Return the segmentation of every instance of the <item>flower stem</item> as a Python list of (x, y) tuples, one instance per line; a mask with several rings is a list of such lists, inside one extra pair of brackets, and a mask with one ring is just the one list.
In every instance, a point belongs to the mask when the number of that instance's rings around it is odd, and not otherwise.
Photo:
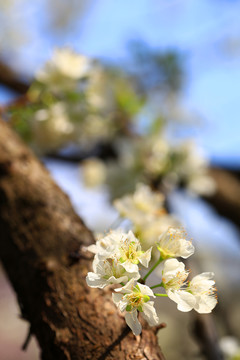
[(167, 297), (169, 295), (165, 294), (160, 294), (154, 293), (155, 296), (162, 297)]
[(163, 283), (161, 282), (162, 283), (149, 287), (152, 289), (159, 287), (163, 287)]
[(153, 266), (143, 278), (143, 279), (145, 282), (148, 277), (155, 269), (161, 262), (162, 261), (163, 261), (162, 257), (160, 256), (159, 260), (154, 264), (156, 265), (153, 265)]

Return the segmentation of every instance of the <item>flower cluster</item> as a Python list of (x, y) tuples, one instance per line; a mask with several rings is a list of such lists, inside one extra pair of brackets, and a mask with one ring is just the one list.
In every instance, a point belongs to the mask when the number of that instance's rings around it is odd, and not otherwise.
[(187, 312), (193, 309), (200, 313), (207, 313), (211, 312), (216, 305), (217, 301), (215, 293), (216, 292), (214, 287), (215, 281), (211, 279), (213, 278), (214, 274), (210, 272), (206, 272), (193, 277), (193, 279), (187, 283), (186, 280), (188, 276), (188, 271), (185, 270), (185, 265), (181, 262), (176, 259), (170, 259), (165, 262), (162, 274), (162, 283), (165, 290), (167, 294), (170, 299), (177, 303), (177, 307), (179, 311)]
[(147, 268), (151, 257), (151, 248), (145, 252), (141, 250), (141, 246), (139, 241), (131, 231), (124, 233), (120, 231), (112, 231), (105, 237), (97, 241), (95, 245), (88, 246), (88, 250), (95, 253), (93, 264), (93, 272), (88, 273), (87, 280), (88, 285), (92, 287), (99, 287), (104, 288), (107, 284), (125, 283), (131, 279), (138, 280), (140, 277), (138, 265), (140, 263)]
[[(159, 253), (159, 260), (142, 276), (139, 265), (148, 268), (151, 260), (152, 246), (144, 252), (141, 245), (141, 241), (131, 230), (127, 233), (120, 230), (111, 231), (104, 237), (100, 239), (93, 245), (89, 246), (87, 250), (95, 254), (93, 262), (93, 272), (89, 272), (86, 279), (88, 286), (96, 288), (103, 288), (108, 285), (116, 285), (112, 295), (113, 301), (121, 312), (125, 312), (126, 322), (136, 336), (141, 333), (141, 325), (138, 319), (139, 312), (151, 326), (158, 324), (159, 320), (152, 299), (163, 296), (168, 297), (177, 304), (178, 311), (188, 312), (193, 309), (199, 313), (209, 313), (216, 305), (217, 301), (213, 278), (214, 274), (210, 272), (205, 272), (194, 277), (189, 282), (188, 277), (189, 271), (185, 270), (185, 264), (175, 259), (179, 257), (186, 259), (194, 253), (194, 247), (183, 229), (175, 227), (170, 227), (158, 235), (155, 246)], [(138, 216), (143, 220), (145, 216), (149, 221), (157, 216), (163, 216), (163, 196), (152, 192), (150, 188), (144, 185), (139, 185), (134, 195), (125, 197), (122, 201), (118, 200), (116, 205), (122, 215), (127, 216), (135, 223), (139, 225)], [(160, 263), (163, 263), (161, 282), (149, 288), (145, 283), (150, 274), (158, 267)], [(162, 287), (163, 292), (154, 294), (153, 289)]]
[(141, 326), (137, 318), (137, 311), (142, 312), (149, 324), (153, 325), (158, 323), (158, 318), (152, 302), (149, 302), (151, 296), (155, 297), (152, 290), (147, 286), (137, 282), (140, 278), (139, 268), (138, 266), (140, 262), (147, 269), (151, 258), (151, 248), (146, 251), (142, 251), (140, 243), (131, 231), (124, 233), (120, 231), (112, 231), (105, 237), (97, 241), (95, 245), (88, 246), (88, 250), (95, 254), (93, 262), (93, 272), (89, 272), (86, 279), (87, 283), (90, 287), (101, 288), (111, 284), (122, 284), (122, 288), (115, 289), (116, 293), (113, 294), (113, 301), (121, 311), (127, 310), (125, 317), (127, 323), (135, 335), (141, 334)]

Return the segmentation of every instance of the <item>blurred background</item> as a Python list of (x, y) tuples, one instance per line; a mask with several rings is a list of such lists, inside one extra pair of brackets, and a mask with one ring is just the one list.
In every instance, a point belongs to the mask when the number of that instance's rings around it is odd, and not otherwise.
[[(44, 162), (57, 182), (70, 197), (76, 210), (92, 231), (99, 232), (106, 230), (118, 216), (111, 203), (112, 199), (133, 191), (138, 181), (150, 183), (165, 193), (168, 210), (185, 226), (197, 249), (193, 262), (199, 271), (214, 271), (218, 290), (219, 304), (213, 313), (212, 333), (216, 334), (226, 360), (240, 359), (240, 238), (239, 234), (240, 206), (240, 117), (239, 105), (240, 81), (240, 0), (134, 0), (130, 1), (90, 0), (36, 0), (32, 2), (24, 0), (0, 0), (0, 113), (18, 132)], [(2, 360), (39, 359), (39, 350), (34, 338), (25, 353), (21, 349), (29, 327), (19, 317), (20, 313), (14, 293), (2, 269), (0, 275), (0, 356)], [(163, 299), (159, 308), (159, 319), (167, 323), (167, 328), (160, 332), (160, 344), (167, 359), (205, 359), (192, 333), (193, 315), (177, 312), (175, 304)], [(76, 73), (80, 63), (82, 73)], [(56, 70), (62, 70), (60, 78)]]

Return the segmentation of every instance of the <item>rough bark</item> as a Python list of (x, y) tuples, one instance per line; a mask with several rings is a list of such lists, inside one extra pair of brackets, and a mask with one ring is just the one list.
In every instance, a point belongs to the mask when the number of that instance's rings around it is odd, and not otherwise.
[[(157, 340), (154, 329), (150, 328), (143, 322), (143, 331), (141, 336), (135, 337), (126, 326), (125, 320), (117, 310), (111, 299), (111, 292), (107, 290), (92, 289), (86, 286), (85, 277), (91, 266), (91, 262), (87, 255), (81, 251), (81, 246), (89, 244), (93, 241), (92, 235), (74, 211), (68, 198), (53, 181), (48, 172), (1, 119), (0, 122), (0, 256), (12, 284), (17, 294), (23, 317), (31, 323), (31, 332), (36, 336), (40, 346), (42, 359), (52, 360), (102, 359), (146, 359), (150, 360), (165, 359), (157, 344)], [(80, 254), (74, 260), (72, 254)]]

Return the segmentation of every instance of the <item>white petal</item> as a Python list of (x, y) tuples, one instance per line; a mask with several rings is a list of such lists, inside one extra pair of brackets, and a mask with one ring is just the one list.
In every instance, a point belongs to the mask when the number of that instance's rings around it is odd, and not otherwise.
[(169, 259), (165, 261), (164, 266), (164, 273), (167, 272), (176, 272), (181, 271), (185, 269), (185, 265), (181, 262), (180, 262), (176, 259)]
[(130, 261), (129, 260), (125, 261), (125, 262), (121, 264), (125, 269), (127, 272), (132, 273), (137, 273), (138, 271), (138, 265), (136, 264), (134, 264)]
[(121, 312), (123, 312), (126, 308), (128, 304), (128, 302), (126, 298), (125, 300), (124, 296), (120, 302), (119, 302), (118, 306)]
[(155, 299), (155, 296), (151, 288), (146, 285), (140, 284), (142, 283), (137, 283), (138, 287), (139, 285), (140, 290), (143, 295), (153, 296)]
[(195, 248), (190, 241), (184, 240), (186, 239), (181, 239), (180, 242), (180, 248), (178, 257), (179, 256), (180, 256), (185, 259), (189, 257), (194, 253), (195, 249)]
[(202, 273), (194, 277), (191, 281), (192, 284), (196, 284), (203, 281), (212, 281), (214, 285), (215, 281), (214, 280), (210, 280), (214, 277), (214, 273), (212, 272), (205, 272), (203, 273)]
[(127, 276), (123, 276), (119, 278), (114, 278), (116, 277), (112, 276), (108, 279), (107, 278), (107, 283), (110, 284), (121, 284), (119, 283), (124, 282), (128, 281), (128, 277)]
[(121, 288), (119, 288), (115, 289), (116, 292), (127, 293), (131, 293), (135, 284), (135, 280), (132, 278), (126, 285)]
[(113, 301), (114, 302), (117, 307), (118, 305), (121, 300), (123, 296), (122, 294), (114, 293), (112, 293), (112, 297)]
[(127, 233), (127, 238), (131, 241), (133, 241), (140, 244), (139, 241), (135, 236), (131, 230)]
[(119, 294), (113, 293), (112, 296), (113, 301), (120, 310), (122, 313), (126, 308), (126, 307), (128, 304), (127, 298), (126, 300), (122, 294)]
[(164, 264), (163, 271), (164, 283), (168, 283), (168, 281), (172, 279), (180, 272), (180, 273), (185, 271), (185, 267), (184, 263), (180, 262), (176, 259), (167, 259)]
[(91, 245), (85, 248), (89, 251), (90, 252), (91, 252), (95, 254), (98, 252), (97, 246), (94, 244)]
[(126, 272), (126, 276), (128, 276), (128, 278), (133, 278), (131, 279), (137, 280), (141, 277), (139, 273), (140, 272), (136, 272), (130, 273)]
[(217, 299), (215, 297), (206, 295), (202, 295), (204, 296), (196, 296), (196, 304), (194, 308), (197, 312), (203, 314), (210, 313), (217, 303)]
[(159, 323), (159, 319), (157, 315), (156, 311), (154, 307), (154, 302), (152, 301), (148, 301), (150, 302), (144, 303), (143, 308), (143, 312), (142, 314), (145, 319), (149, 324), (150, 326), (154, 326), (158, 324)]
[(151, 260), (151, 255), (152, 247), (145, 252), (139, 257), (139, 261), (141, 262), (143, 266), (147, 268), (150, 260)]
[(89, 286), (95, 288), (103, 288), (107, 285), (107, 281), (106, 280), (101, 278), (100, 275), (97, 274), (92, 272), (90, 272), (87, 274), (86, 281), (88, 285)]
[(131, 329), (134, 335), (136, 335), (136, 336), (140, 334), (142, 330), (142, 327), (139, 321), (138, 320), (137, 315), (137, 311), (132, 311), (134, 312), (126, 312), (125, 317), (126, 322), (127, 324)]
[(187, 312), (193, 309), (196, 303), (196, 300), (194, 296), (188, 292), (182, 290), (172, 291), (171, 290), (167, 292), (168, 297), (172, 300), (178, 304), (177, 309), (183, 312)]
[(215, 273), (210, 272), (206, 272), (198, 275), (193, 278), (189, 284), (189, 288), (194, 295), (200, 295), (200, 294), (208, 291), (215, 283), (215, 281), (210, 279), (212, 279)]

